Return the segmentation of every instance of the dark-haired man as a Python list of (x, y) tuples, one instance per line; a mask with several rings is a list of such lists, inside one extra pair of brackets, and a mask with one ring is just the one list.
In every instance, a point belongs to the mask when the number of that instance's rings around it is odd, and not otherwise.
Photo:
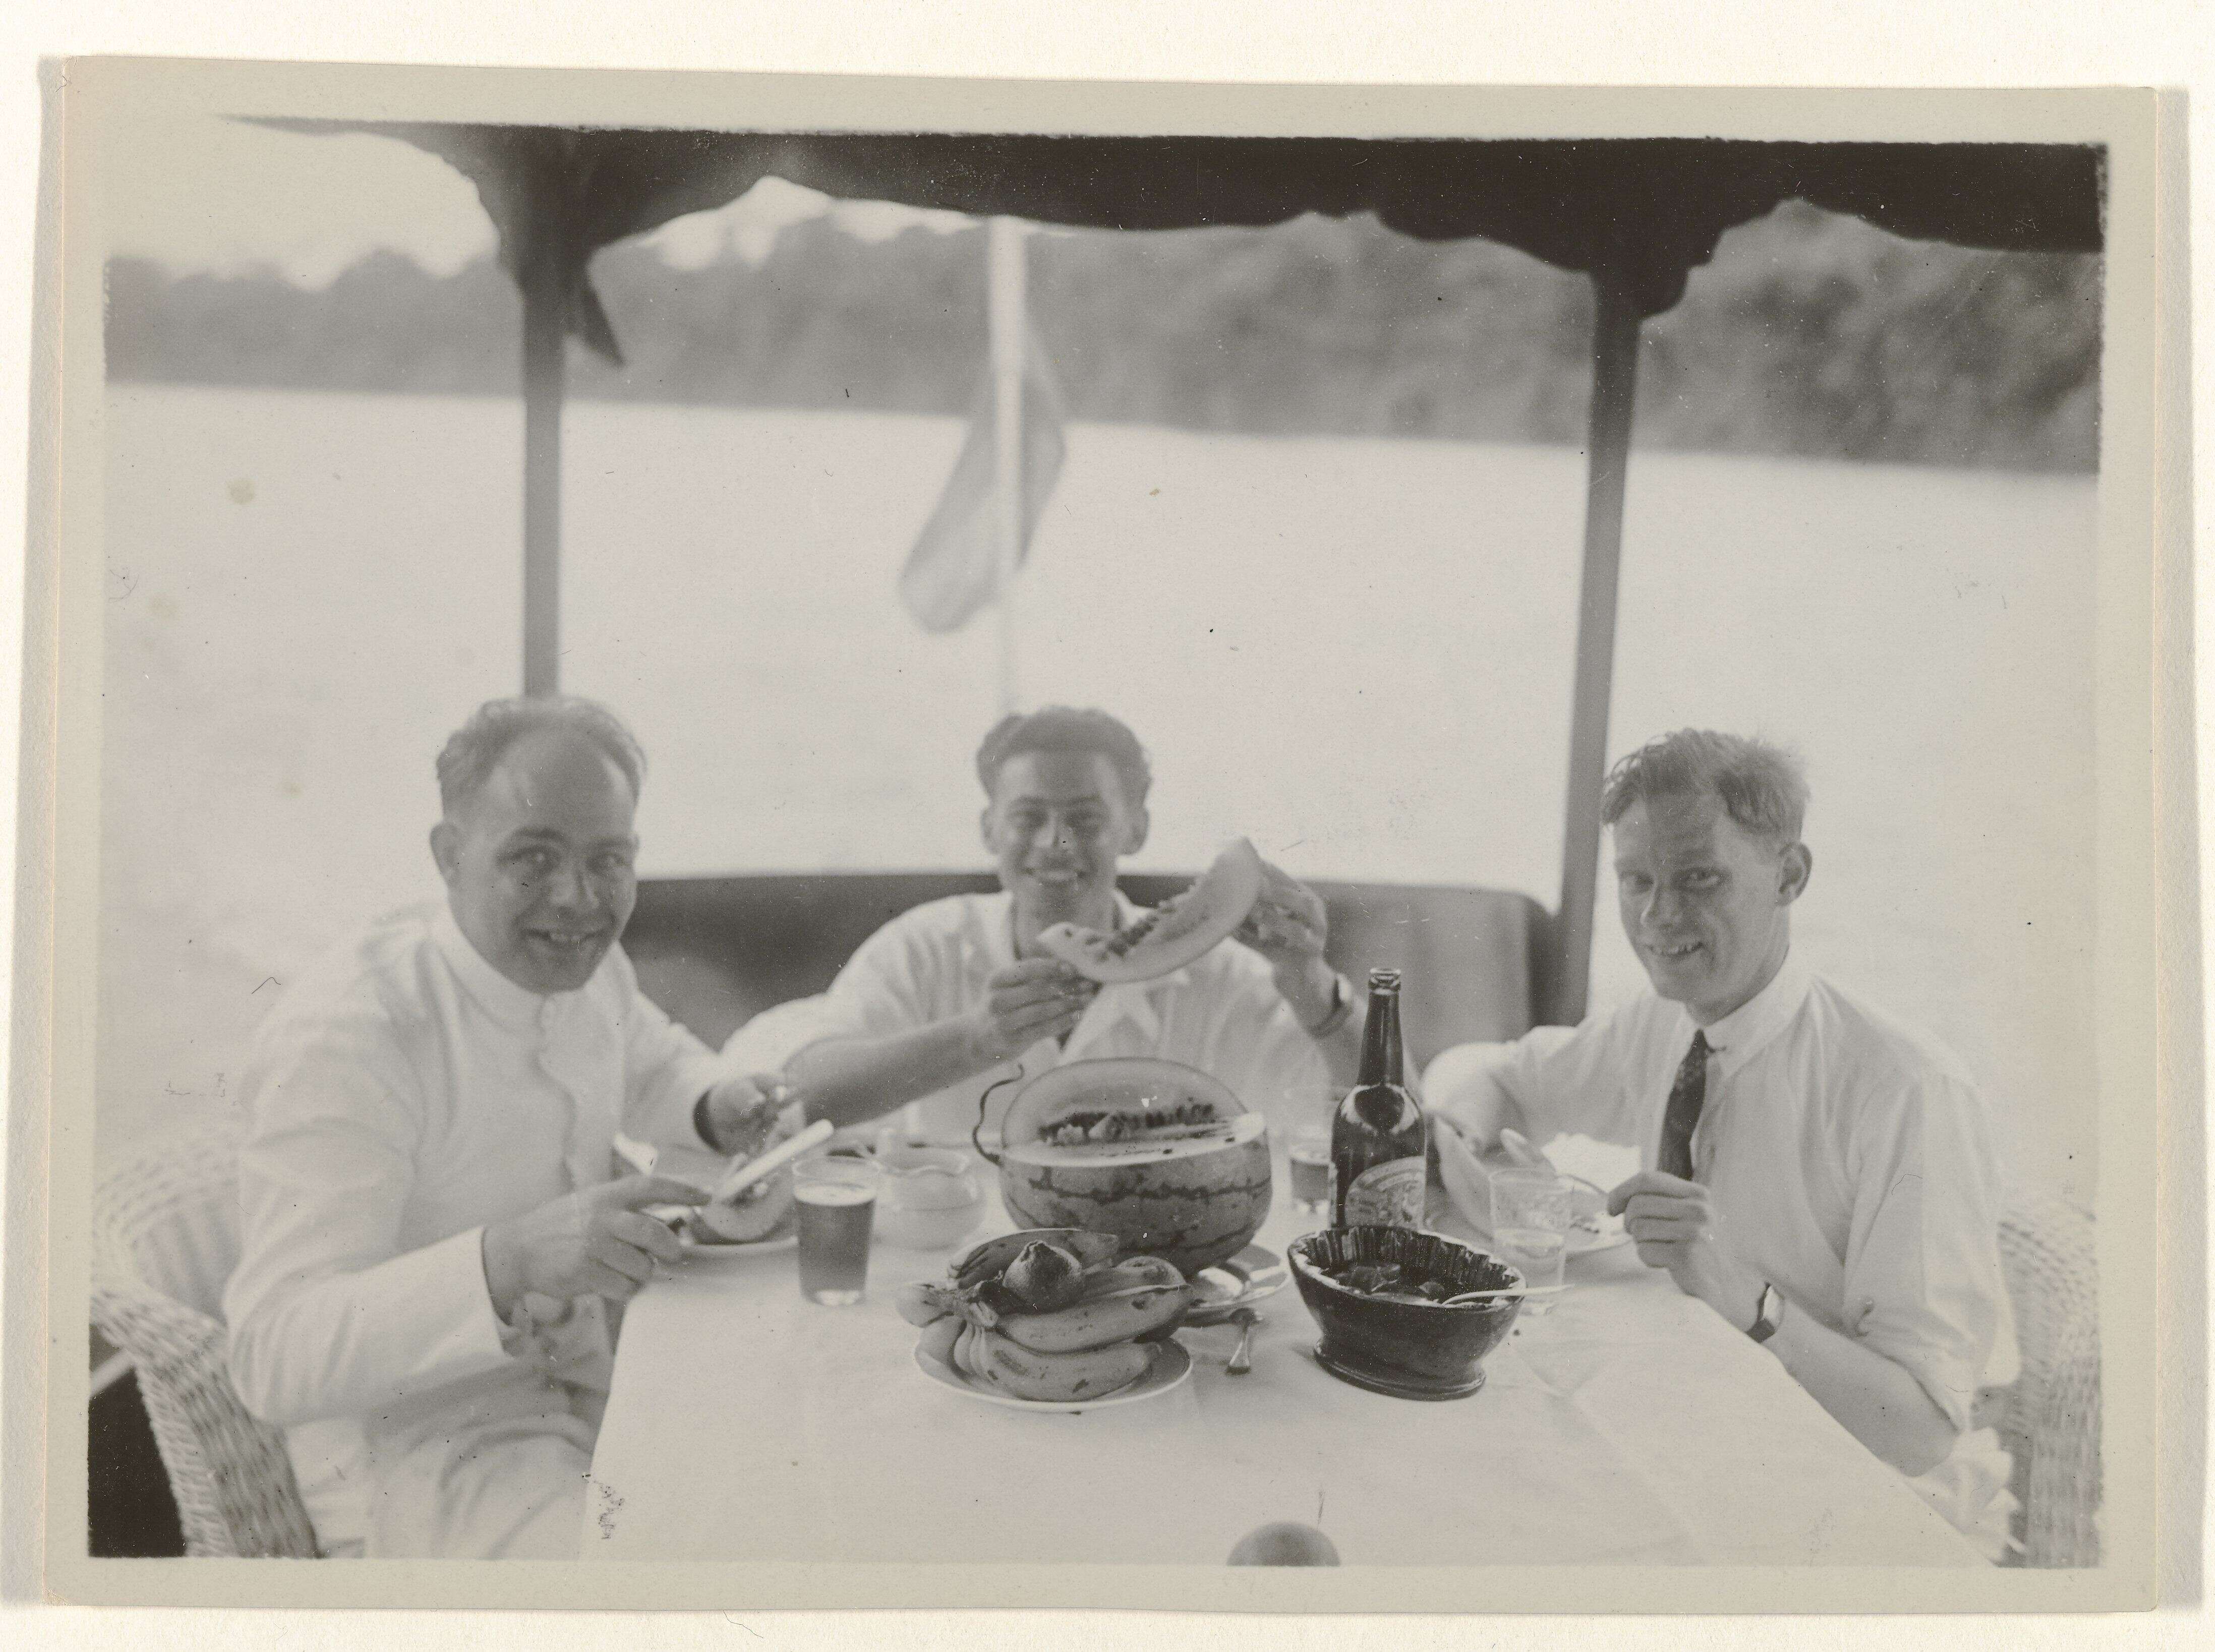
[(644, 759), (621, 722), (588, 701), (546, 698), (491, 702), (449, 741), (437, 765), (444, 813), (430, 839), (446, 900), (390, 917), (291, 984), (257, 1034), (243, 1090), (248, 1125), (241, 1159), (242, 1258), (224, 1295), (234, 1383), (249, 1411), (283, 1427), (321, 1544), (328, 1553), (451, 1559), (574, 1556), (611, 1352), (609, 1304), (626, 1300), (678, 1247), (645, 1204), (700, 1202), (698, 1190), (657, 1176), (610, 1179), (613, 1136), (732, 1152), (756, 1150), (790, 1126), (759, 1084), (737, 1077), (642, 995), (617, 942), (635, 905), (633, 816)]
[(1622, 923), (1653, 991), (1570, 1033), (1544, 1029), (1502, 1050), (1447, 1052), (1429, 1070), (1430, 1099), (1484, 1145), (1511, 1127), (1535, 1143), (1571, 1133), (1641, 1148), (1644, 1167), (1610, 1194), (1644, 1259), (1771, 1352), (1834, 1417), (1967, 1530), (1981, 1526), (2005, 1481), (1990, 1435), (1960, 1451), (2001, 1319), (1997, 1161), (1979, 1094), (1960, 1062), (1932, 1039), (1812, 972), (1791, 948), (1789, 911), (1808, 884), (1813, 858), (1801, 836), (1807, 792), (1796, 763), (1776, 747), (1741, 737), (1686, 730), (1652, 742), (1617, 765), (1604, 792)]
[(999, 1079), (1084, 1058), (1145, 1055), (1178, 1060), (1218, 1077), (1245, 1103), (1284, 1122), (1321, 1122), (1334, 1084), (1349, 1080), (1359, 1050), (1360, 1004), (1324, 960), (1326, 920), (1322, 900), (1282, 872), (1268, 868), (1261, 900), (1235, 939), (1174, 973), (1151, 981), (1098, 989), (1035, 946), (1041, 930), (1060, 922), (1111, 930), (1137, 916), (1116, 887), (1119, 862), (1145, 842), (1150, 765), (1132, 731), (1105, 712), (1056, 707), (1005, 719), (982, 742), (976, 766), (988, 800), (980, 826), (1003, 891), (932, 901), (892, 921), (860, 948), (825, 996), (770, 1012), (726, 1048), (752, 1067), (792, 1057), (785, 1071), (813, 1115), (854, 1126), (911, 1103), (927, 1137), (960, 1140), (979, 1121), (982, 1093)]

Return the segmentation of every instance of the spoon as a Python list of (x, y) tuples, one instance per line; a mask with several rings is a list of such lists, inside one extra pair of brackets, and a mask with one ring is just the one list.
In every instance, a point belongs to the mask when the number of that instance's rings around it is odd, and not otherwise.
[(1558, 1293), (1567, 1287), (1518, 1287), (1468, 1292), (1446, 1299), (1439, 1305), (1451, 1306), (1509, 1298), (1542, 1298)]
[(1242, 1308), (1233, 1312), (1228, 1323), (1237, 1323), (1242, 1328), (1241, 1338), (1226, 1366), (1227, 1374), (1236, 1376), (1247, 1374), (1251, 1369), (1250, 1347), (1254, 1331), (1260, 1320), (1260, 1313), (1250, 1308)]

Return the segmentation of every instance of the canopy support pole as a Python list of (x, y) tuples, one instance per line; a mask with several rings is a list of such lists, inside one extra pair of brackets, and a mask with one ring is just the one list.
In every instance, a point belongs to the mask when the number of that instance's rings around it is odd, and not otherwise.
[(1018, 709), (1016, 597), (1022, 541), (1024, 444), (1022, 396), (1027, 353), (1026, 224), (1001, 216), (989, 221), (988, 322), (995, 396), (995, 517), (1001, 714), (1006, 715)]
[(1623, 283), (1593, 273), (1596, 303), (1592, 339), (1593, 378), (1589, 415), (1587, 488), (1561, 894), (1555, 928), (1555, 966), (1544, 1017), (1556, 1025), (1581, 1022), (1587, 1005), (1600, 833), (1600, 803), (1606, 769), (1625, 484), (1642, 311)]
[(523, 636), (523, 679), (525, 696), (552, 696), (559, 691), (559, 657), (561, 421), (565, 386), (565, 287), (559, 260), (543, 251), (532, 258), (523, 273), (523, 382), (525, 408)]

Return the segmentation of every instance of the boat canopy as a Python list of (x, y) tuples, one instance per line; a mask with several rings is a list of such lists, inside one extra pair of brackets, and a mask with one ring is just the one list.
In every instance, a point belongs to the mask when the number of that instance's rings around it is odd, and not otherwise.
[(472, 181), (499, 232), (501, 261), (519, 279), (543, 259), (561, 268), (570, 333), (612, 360), (621, 353), (586, 271), (598, 249), (736, 199), (770, 175), (834, 196), (1072, 227), (1141, 230), (1276, 224), (1304, 214), (1373, 215), (1388, 228), (1419, 240), (1491, 239), (1623, 291), (1641, 317), (1669, 310), (1726, 231), (1795, 198), (1901, 235), (2001, 251), (2096, 252), (2102, 247), (2101, 153), (2093, 147), (2009, 144), (1795, 143), (1690, 138), (1551, 140), (792, 133), (291, 120), (268, 123), (295, 130), (382, 132), (440, 156)]
[(1986, 143), (1807, 143), (1701, 138), (1467, 139), (745, 132), (266, 119), (255, 123), (301, 132), (378, 132), (437, 154), (472, 181), (498, 232), (500, 258), (524, 295), (524, 691), (553, 693), (558, 676), (560, 421), (566, 336), (620, 364), (621, 345), (590, 279), (590, 261), (601, 248), (735, 200), (770, 175), (833, 196), (1075, 228), (1145, 230), (1271, 226), (1305, 214), (1371, 214), (1396, 232), (1426, 241), (1488, 238), (1591, 279), (1596, 294), (1586, 504), (1560, 902), (1536, 985), (1543, 1020), (1575, 1023), (1586, 1000), (1614, 647), (1621, 531), (1640, 326), (1672, 307), (1727, 231), (1796, 198), (1899, 235), (2004, 252), (2097, 254), (2103, 247), (2104, 153), (2097, 146)]

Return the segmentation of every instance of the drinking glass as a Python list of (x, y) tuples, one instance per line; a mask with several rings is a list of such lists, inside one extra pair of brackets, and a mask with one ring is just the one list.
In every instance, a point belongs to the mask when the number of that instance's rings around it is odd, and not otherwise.
[(1543, 1167), (1514, 1167), (1495, 1170), (1488, 1175), (1494, 1245), (1500, 1259), (1518, 1269), (1532, 1289), (1553, 1289), (1562, 1285), (1567, 1238), (1572, 1223), (1571, 1184), (1555, 1171)]
[(884, 1175), (873, 1161), (826, 1156), (801, 1160), (795, 1168), (795, 1194), (798, 1216), (798, 1268), (801, 1292), (811, 1300), (824, 1305), (850, 1305), (862, 1301), (864, 1294), (874, 1213)]
[(1327, 1132), (1311, 1128), (1295, 1134), (1288, 1148), (1288, 1164), (1292, 1196), (1298, 1209), (1310, 1216), (1327, 1215), (1331, 1207), (1333, 1179), (1330, 1137)]

